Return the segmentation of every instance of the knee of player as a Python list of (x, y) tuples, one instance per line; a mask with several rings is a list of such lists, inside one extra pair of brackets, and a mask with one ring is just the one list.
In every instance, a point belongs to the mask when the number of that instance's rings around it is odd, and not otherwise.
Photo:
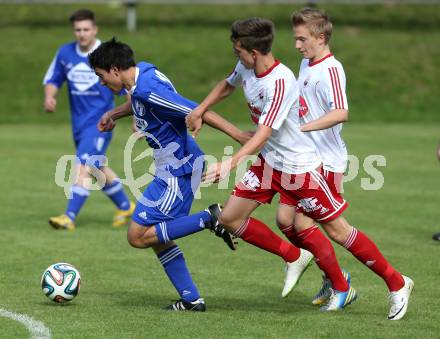
[(342, 230), (332, 227), (324, 227), (327, 234), (332, 240), (340, 244), (343, 244), (345, 240), (344, 237), (345, 239), (343, 232), (341, 232)]
[(227, 230), (229, 227), (229, 226), (233, 221), (227, 214), (222, 211), (220, 215), (219, 216), (218, 220), (220, 224), (222, 224)]
[(128, 231), (127, 234), (127, 240), (128, 242), (132, 247), (139, 248), (139, 242), (138, 237)]
[(127, 240), (130, 245), (135, 248), (149, 248), (151, 244), (147, 243), (149, 242), (144, 241), (144, 236), (138, 232), (139, 231), (132, 227), (130, 227), (127, 232)]
[(218, 220), (221, 225), (230, 233), (234, 233), (236, 230), (240, 228), (244, 221), (234, 218), (234, 217), (222, 212), (220, 215)]

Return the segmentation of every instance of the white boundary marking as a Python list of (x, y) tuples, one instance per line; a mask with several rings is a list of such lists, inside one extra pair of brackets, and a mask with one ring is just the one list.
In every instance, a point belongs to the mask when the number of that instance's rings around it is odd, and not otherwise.
[(10, 318), (11, 319), (19, 322), (23, 324), (29, 331), (31, 335), (31, 339), (47, 339), (51, 338), (50, 330), (40, 321), (35, 320), (31, 317), (24, 314), (20, 314), (16, 313), (0, 308), (0, 317)]

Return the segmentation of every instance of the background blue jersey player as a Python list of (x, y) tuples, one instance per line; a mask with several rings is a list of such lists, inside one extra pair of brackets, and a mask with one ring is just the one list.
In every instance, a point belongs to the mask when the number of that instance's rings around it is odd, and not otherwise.
[(112, 137), (112, 132), (101, 132), (96, 128), (101, 115), (114, 108), (113, 95), (110, 90), (99, 83), (99, 79), (90, 67), (87, 58), (88, 54), (100, 45), (100, 41), (96, 38), (97, 30), (94, 13), (89, 10), (84, 9), (76, 11), (70, 18), (76, 41), (63, 45), (57, 52), (44, 78), (45, 92), (44, 109), (49, 112), (54, 112), (56, 108), (56, 96), (63, 83), (67, 82), (71, 113), (72, 129), (78, 163), (76, 167), (76, 180), (71, 189), (71, 193), (65, 213), (59, 216), (50, 218), (49, 222), (54, 228), (71, 230), (75, 229), (74, 221), (89, 194), (90, 177), (95, 167), (99, 168), (105, 176), (105, 184), (102, 190), (114, 203), (117, 208), (113, 221), (113, 226), (118, 227), (126, 224), (130, 219), (134, 206), (129, 200), (118, 177), (106, 164), (105, 153)]
[[(204, 164), (204, 154), (191, 136), (186, 131), (185, 116), (198, 105), (177, 93), (170, 80), (153, 65), (145, 62), (135, 64), (133, 52), (129, 46), (113, 39), (100, 45), (89, 57), (90, 65), (101, 79), (101, 83), (117, 93), (124, 89), (131, 93), (131, 101), (103, 115), (99, 124), (100, 130), (111, 130), (115, 125), (114, 121), (124, 116), (134, 114), (137, 128), (145, 137), (148, 144), (153, 150), (156, 171), (154, 179), (147, 187), (136, 206), (128, 232), (128, 242), (135, 248), (153, 248), (170, 280), (180, 295), (180, 299), (166, 308), (175, 311), (205, 311), (205, 302), (200, 296), (188, 270), (182, 252), (173, 240), (198, 232), (206, 228), (213, 231), (224, 240), (231, 249), (236, 249), (233, 239), (218, 223), (217, 219), (221, 209), (218, 204), (211, 205), (204, 211), (189, 215), (195, 192), (199, 185)], [(244, 143), (249, 138), (246, 132), (242, 132), (234, 126), (213, 112), (207, 112), (205, 122), (223, 131), (239, 142)]]

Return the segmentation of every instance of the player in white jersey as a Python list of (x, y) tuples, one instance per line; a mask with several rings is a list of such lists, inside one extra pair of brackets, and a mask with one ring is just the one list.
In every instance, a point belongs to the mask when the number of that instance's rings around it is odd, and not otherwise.
[(308, 59), (304, 59), (301, 63), (298, 81), (300, 92), (300, 109), (299, 113), (302, 125), (301, 131), (308, 132), (307, 134), (313, 141), (317, 148), (323, 162), (323, 166), (324, 170), (343, 174), (345, 172), (347, 160), (347, 150), (340, 134), (342, 130), (342, 123), (348, 119), (348, 105), (345, 91), (346, 83), (344, 70), (340, 62), (336, 60), (332, 53), (329, 53), (321, 59), (313, 62)]
[[(292, 15), (292, 22), (295, 39), (295, 46), (304, 58), (301, 64), (299, 79), (300, 96), (301, 108), (299, 114), (304, 123), (300, 129), (311, 137), (323, 160), (323, 167), (330, 190), (336, 194), (340, 192), (342, 175), (345, 169), (347, 159), (345, 145), (340, 136), (342, 124), (348, 117), (348, 106), (345, 91), (345, 76), (342, 66), (330, 52), (329, 42), (332, 31), (332, 24), (326, 15), (318, 10), (306, 8)], [(388, 319), (393, 320), (401, 319), (406, 312), (410, 295), (413, 287), (413, 281), (409, 278), (402, 275), (390, 265), (372, 241), (364, 234), (349, 224), (341, 215), (340, 216), (330, 222), (321, 222), (328, 235), (336, 242), (343, 246), (359, 260), (378, 275), (383, 278), (389, 288), (391, 307), (389, 312)], [(303, 240), (301, 235), (316, 227), (299, 209), (294, 218), (293, 231), (287, 236), (298, 246), (302, 247)], [(332, 285), (325, 277), (323, 287), (314, 302), (318, 303), (332, 298)]]
[[(239, 60), (232, 74), (217, 85), (203, 101), (187, 118), (189, 128), (197, 131), (201, 125), (201, 117), (210, 107), (232, 93), (237, 86), (242, 86), (251, 114), (252, 119), (257, 126), (255, 134), (244, 146), (227, 161), (209, 166), (205, 177), (205, 181), (217, 181), (222, 179), (234, 168), (248, 156), (259, 152), (259, 158), (249, 169), (240, 183), (236, 185), (220, 216), (220, 221), (229, 232), (258, 247), (277, 254), (277, 248), (281, 248), (279, 238), (262, 222), (249, 216), (259, 205), (271, 202), (275, 194), (280, 194), (280, 204), (288, 206), (290, 211), (295, 205), (304, 213), (314, 219), (329, 222), (338, 217), (347, 206), (342, 197), (331, 192), (322, 175), (321, 161), (312, 142), (300, 129), (298, 110), (298, 87), (293, 73), (284, 65), (274, 58), (271, 52), (274, 26), (271, 21), (259, 17), (235, 22), (232, 26), (231, 38), (235, 53)], [(330, 241), (317, 229), (313, 229), (313, 233), (304, 240), (302, 247), (313, 253), (320, 268), (325, 272), (340, 295), (338, 310), (356, 299), (356, 293), (343, 276)], [(299, 266), (297, 277), (304, 271), (304, 266)], [(282, 295), (286, 295), (291, 291), (286, 287)], [(324, 306), (323, 311), (334, 310)], [(296, 257), (300, 256), (297, 248)], [(304, 261), (299, 257), (299, 262)], [(292, 253), (292, 259), (296, 259)]]

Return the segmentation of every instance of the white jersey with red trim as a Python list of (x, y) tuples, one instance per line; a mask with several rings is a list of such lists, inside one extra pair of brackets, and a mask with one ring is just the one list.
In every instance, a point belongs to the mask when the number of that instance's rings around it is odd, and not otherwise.
[[(300, 95), (300, 107), (299, 114), (302, 124), (315, 120), (336, 109), (344, 109), (348, 110), (348, 106), (345, 89), (346, 87), (346, 80), (344, 71), (341, 63), (334, 58), (331, 53), (322, 59), (312, 63), (307, 59), (302, 59), (298, 80)], [(347, 161), (347, 152), (345, 144), (340, 134), (342, 129), (342, 122), (330, 128), (324, 130), (314, 131), (306, 133), (313, 141), (323, 161), (323, 166), (325, 170), (341, 173), (345, 172)]]
[(299, 128), (298, 103), (298, 88), (295, 76), (289, 68), (277, 61), (272, 67), (261, 75), (256, 76), (253, 69), (246, 69), (239, 61), (234, 70), (226, 80), (233, 87), (242, 86), (251, 114), (252, 119), (255, 124), (262, 124), (273, 128), (271, 136), (261, 150), (261, 154), (269, 165), (276, 169), (289, 174), (296, 174), (308, 172), (319, 166), (321, 161), (313, 143)]

